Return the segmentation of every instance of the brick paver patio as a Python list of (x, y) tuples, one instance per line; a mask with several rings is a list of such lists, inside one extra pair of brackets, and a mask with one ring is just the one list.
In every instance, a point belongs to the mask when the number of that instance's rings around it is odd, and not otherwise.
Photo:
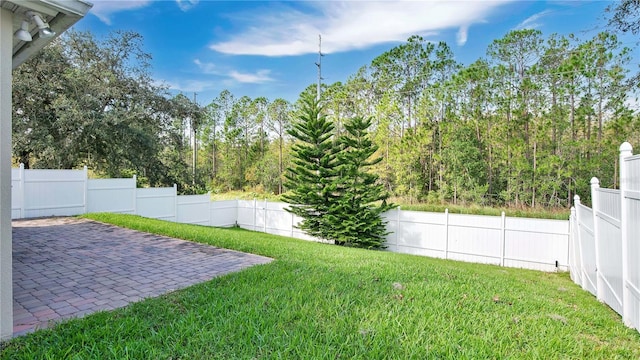
[(243, 269), (249, 266), (268, 263), (273, 259), (264, 257), (117, 227), (84, 219), (70, 218), (46, 218), (13, 221), (13, 245), (14, 337), (47, 326), (50, 322), (73, 317), (79, 317), (101, 310), (111, 310), (148, 297), (153, 297), (211, 279), (216, 276)]

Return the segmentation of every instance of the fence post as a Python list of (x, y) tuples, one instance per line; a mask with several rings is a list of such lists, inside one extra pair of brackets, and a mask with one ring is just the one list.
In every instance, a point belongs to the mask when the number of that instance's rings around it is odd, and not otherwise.
[(505, 213), (503, 210), (501, 213), (501, 231), (500, 235), (501, 239), (501, 266), (505, 266), (505, 255), (506, 229), (506, 218)]
[(132, 190), (133, 196), (133, 214), (136, 215), (137, 215), (137, 177), (134, 173), (133, 178), (133, 192)]
[(574, 197), (574, 205), (576, 209), (577, 238), (580, 260), (580, 270), (579, 268), (580, 274), (581, 284), (580, 284), (583, 289), (586, 289), (586, 275), (584, 269), (584, 258), (582, 249), (582, 245), (580, 233), (580, 226), (581, 228), (580, 218), (579, 214), (580, 214), (579, 208), (581, 203), (580, 200), (580, 196), (576, 194)]
[(569, 234), (568, 249), (569, 259), (568, 257), (569, 263), (569, 270), (570, 274), (575, 274), (572, 277), (575, 283), (576, 260), (574, 250), (576, 246), (575, 239), (577, 228), (576, 223), (575, 225), (576, 219), (576, 209), (573, 205), (570, 210)]
[(209, 191), (207, 192), (208, 198), (208, 205), (207, 209), (208, 213), (208, 222), (207, 226), (213, 226), (212, 206), (211, 191)]
[(293, 213), (291, 212), (290, 211), (291, 217), (291, 237), (294, 238), (294, 227), (295, 229), (294, 224), (295, 218)]
[(256, 231), (257, 223), (257, 200), (255, 197), (253, 200), (253, 223), (252, 230), (255, 231)]
[(83, 168), (84, 180), (83, 209), (83, 213), (86, 214), (88, 210), (88, 169), (86, 165)]
[(605, 293), (604, 288), (605, 285), (603, 275), (601, 274), (602, 264), (600, 256), (600, 249), (601, 245), (600, 242), (598, 218), (597, 214), (600, 208), (599, 199), (598, 197), (599, 181), (595, 176), (590, 181), (591, 188), (592, 210), (593, 226), (595, 251), (596, 271), (596, 296), (599, 301), (604, 302)]
[(239, 198), (236, 198), (235, 201), (235, 225), (238, 227), (240, 227), (239, 220), (239, 200), (240, 202)]
[(25, 206), (25, 173), (24, 164), (20, 163), (19, 171), (20, 175), (20, 218), (24, 218), (25, 216), (25, 210), (24, 212)]
[(174, 189), (174, 222), (178, 222), (178, 209), (177, 190), (177, 184), (174, 183), (173, 187)]
[(449, 211), (447, 207), (445, 210), (445, 258), (446, 259), (448, 259), (449, 245)]
[(396, 244), (396, 251), (398, 251), (399, 238), (400, 230), (401, 209), (401, 208), (402, 207), (398, 206), (397, 211), (397, 223), (395, 235)]
[(266, 197), (264, 200), (264, 233), (267, 233), (267, 207), (268, 203)]
[(621, 207), (621, 217), (620, 221), (621, 231), (622, 272), (623, 291), (622, 302), (622, 316), (624, 324), (631, 328), (633, 323), (630, 316), (632, 312), (631, 294), (628, 286), (629, 276), (629, 258), (628, 253), (629, 233), (628, 229), (630, 219), (628, 217), (627, 204), (625, 196), (628, 185), (628, 171), (625, 158), (632, 156), (632, 147), (630, 143), (624, 142), (620, 147), (620, 158), (619, 162), (620, 170), (620, 185)]

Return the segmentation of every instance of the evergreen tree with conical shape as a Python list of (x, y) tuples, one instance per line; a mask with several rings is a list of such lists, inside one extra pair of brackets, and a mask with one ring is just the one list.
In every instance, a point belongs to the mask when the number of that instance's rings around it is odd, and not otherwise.
[(381, 161), (382, 157), (373, 157), (378, 148), (369, 137), (368, 130), (371, 125), (371, 119), (365, 119), (361, 117), (354, 117), (344, 125), (345, 133), (339, 138), (338, 173), (335, 180), (337, 195), (326, 215), (330, 231), (330, 236), (337, 244), (372, 249), (383, 249), (387, 233), (386, 224), (381, 215), (396, 206), (387, 203), (388, 195), (383, 186), (378, 180), (378, 176), (367, 169)]
[(285, 186), (291, 191), (283, 195), (283, 199), (291, 205), (287, 210), (303, 219), (298, 227), (309, 235), (326, 240), (331, 240), (330, 232), (327, 215), (335, 201), (336, 194), (337, 152), (333, 139), (334, 126), (322, 113), (322, 109), (318, 101), (310, 95), (304, 95), (301, 100), (302, 106), (299, 117), (293, 124), (288, 133), (297, 140), (292, 147), (292, 164), (285, 175)]

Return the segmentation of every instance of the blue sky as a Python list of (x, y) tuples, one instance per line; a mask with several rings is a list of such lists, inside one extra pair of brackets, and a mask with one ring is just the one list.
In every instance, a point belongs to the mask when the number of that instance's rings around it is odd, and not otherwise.
[(199, 104), (206, 105), (225, 88), (237, 96), (266, 97), (271, 100), (281, 97), (294, 102), (303, 89), (316, 82), (317, 69), (318, 33), (323, 37), (323, 76), (326, 83), (343, 81), (380, 54), (404, 41), (415, 33), (431, 41), (445, 41), (451, 46), (457, 60), (465, 65), (485, 56), (487, 45), (514, 29), (537, 28), (546, 36), (552, 33), (571, 34), (586, 39), (605, 29), (604, 9), (611, 2), (603, 1), (366, 1), (210, 1), (202, 0), (130, 1), (92, 0), (94, 6), (90, 13), (74, 27), (79, 30), (90, 30), (99, 37), (115, 30), (132, 30), (144, 35), (145, 50), (153, 55), (151, 72), (154, 79), (169, 86), (173, 92), (182, 92), (190, 97), (197, 91)]

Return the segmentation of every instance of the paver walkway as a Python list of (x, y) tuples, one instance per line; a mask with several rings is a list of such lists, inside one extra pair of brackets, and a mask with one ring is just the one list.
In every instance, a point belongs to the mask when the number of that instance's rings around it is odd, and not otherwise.
[(14, 337), (47, 326), (50, 322), (73, 317), (78, 317), (101, 310), (111, 310), (148, 297), (153, 297), (211, 279), (216, 276), (243, 269), (249, 266), (268, 263), (273, 259), (264, 257), (117, 227), (84, 219), (70, 218), (46, 218), (13, 221), (13, 245)]

